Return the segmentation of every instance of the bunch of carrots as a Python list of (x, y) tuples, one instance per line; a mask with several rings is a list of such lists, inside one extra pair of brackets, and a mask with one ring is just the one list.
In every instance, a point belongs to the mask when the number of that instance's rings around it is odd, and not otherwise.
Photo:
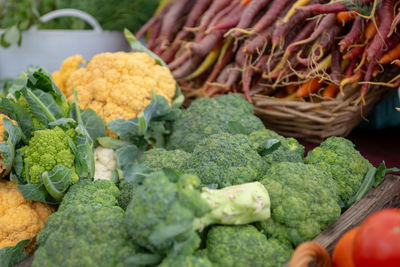
[(400, 75), (385, 83), (375, 81), (375, 77), (384, 70), (384, 65), (393, 63), (400, 66), (400, 33), (395, 30), (400, 23), (399, 0), (333, 0), (329, 2), (325, 0), (163, 0), (154, 16), (137, 32), (137, 39), (146, 35), (148, 47), (165, 61), (180, 84), (192, 94), (200, 93), (206, 96), (228, 92), (242, 92), (250, 102), (252, 96), (257, 94), (270, 95), (285, 99), (308, 99), (312, 96), (318, 96), (322, 99), (333, 99), (345, 86), (360, 87), (361, 100), (372, 84), (396, 87), (400, 82)]

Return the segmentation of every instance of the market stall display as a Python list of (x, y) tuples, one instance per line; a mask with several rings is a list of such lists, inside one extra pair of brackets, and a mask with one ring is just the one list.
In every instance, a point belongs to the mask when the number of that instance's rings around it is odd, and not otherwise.
[[(59, 62), (60, 69), (52, 73), (41, 66), (32, 65), (18, 75), (2, 82), (0, 93), (0, 135), (0, 225), (8, 225), (0, 228), (0, 266), (40, 267), (45, 266), (220, 266), (243, 267), (306, 266), (313, 256), (329, 265), (332, 251), (335, 262), (352, 258), (344, 255), (341, 236), (374, 212), (389, 207), (399, 207), (400, 177), (388, 174), (400, 169), (386, 167), (385, 156), (370, 162), (343, 133), (331, 130), (328, 138), (303, 129), (303, 137), (318, 144), (311, 145), (292, 137), (301, 125), (292, 122), (290, 116), (303, 112), (309, 119), (318, 121), (329, 115), (328, 106), (338, 113), (330, 122), (342, 128), (340, 116), (371, 108), (386, 92), (387, 78), (396, 73), (387, 71), (372, 79), (378, 57), (372, 58), (368, 49), (377, 45), (375, 39), (384, 23), (381, 10), (398, 9), (391, 0), (342, 2), (306, 1), (265, 1), (229, 0), (211, 1), (165, 0), (135, 37), (127, 28), (123, 34), (133, 51), (97, 53), (92, 59), (70, 54)], [(289, 115), (282, 121), (292, 128), (284, 136), (261, 115), (260, 110)], [(292, 57), (286, 53), (292, 46), (284, 43), (295, 30), (301, 32), (301, 27), (312, 31), (295, 42), (297, 68), (283, 62)], [(378, 20), (375, 37), (353, 41), (354, 27)], [(365, 49), (353, 63), (341, 59), (343, 50)], [(243, 48), (260, 37), (264, 47), (247, 55)], [(235, 71), (236, 80), (230, 87), (213, 81), (225, 72), (228, 80)], [(366, 240), (373, 223), (358, 229), (354, 240)], [(254, 94), (250, 94), (260, 79), (273, 82)], [(274, 30), (286, 32), (287, 36), (274, 45)], [(28, 231), (15, 230), (6, 223), (12, 218)], [(350, 67), (354, 69), (349, 79), (336, 72)], [(231, 70), (228, 66), (243, 55), (243, 64)], [(397, 247), (390, 238), (381, 241), (394, 252)], [(357, 252), (368, 249), (368, 242), (356, 242)], [(385, 51), (390, 39), (398, 34), (394, 31), (378, 51)], [(390, 223), (397, 239), (398, 221), (390, 219)], [(271, 36), (271, 48), (262, 35), (268, 29)], [(354, 262), (365, 261), (367, 253), (358, 253)], [(395, 27), (398, 19), (395, 14), (386, 18)], [(291, 28), (286, 24), (294, 18), (300, 24)], [(333, 27), (323, 33), (319, 30), (328, 22)], [(324, 93), (335, 90), (338, 95), (326, 98)], [(398, 86), (396, 77), (388, 85)], [(215, 42), (211, 49), (204, 42)], [(359, 118), (351, 117), (354, 126)], [(304, 247), (306, 253), (297, 255)], [(359, 37), (365, 33), (362, 26)], [(320, 69), (321, 62), (328, 65)], [(146, 40), (148, 48), (140, 41)], [(346, 234), (347, 240), (354, 235)]]

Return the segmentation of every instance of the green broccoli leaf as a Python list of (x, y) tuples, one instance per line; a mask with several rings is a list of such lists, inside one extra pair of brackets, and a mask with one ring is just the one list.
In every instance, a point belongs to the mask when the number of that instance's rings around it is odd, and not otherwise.
[(125, 180), (129, 182), (133, 182), (138, 184), (142, 183), (145, 178), (150, 174), (154, 172), (154, 170), (145, 166), (138, 164), (132, 164), (127, 166), (126, 166), (123, 171), (123, 175)]
[(38, 201), (46, 203), (46, 197), (47, 199), (48, 194), (45, 187), (42, 183), (35, 184), (31, 184), (30, 183), (26, 184), (20, 184), (18, 185), (18, 189), (26, 200)]
[(77, 126), (77, 122), (71, 118), (62, 118), (57, 120), (53, 122), (48, 123), (50, 124), (48, 125), (53, 128), (57, 126), (58, 126), (64, 129), (69, 129), (76, 128)]
[(81, 178), (86, 178), (90, 179), (93, 178), (95, 169), (94, 160), (94, 155), (93, 151), (94, 147), (93, 141), (90, 137), (84, 126), (79, 124), (76, 130), (77, 136), (76, 147), (76, 151), (74, 152), (75, 156), (75, 166), (77, 174)]
[(387, 170), (385, 162), (383, 161), (379, 166), (376, 172), (375, 177), (375, 181), (373, 186), (376, 187), (381, 183), (386, 175), (387, 174), (393, 172), (399, 172), (400, 170), (400, 169), (395, 167), (396, 168), (388, 168)]
[(56, 103), (55, 102), (53, 98), (53, 103), (48, 102), (46, 101), (51, 100), (47, 96), (34, 94), (30, 89), (21, 89), (21, 91), (24, 97), (25, 97), (29, 104), (29, 108), (30, 110), (40, 122), (46, 125), (51, 122), (52, 122), (56, 121), (56, 117), (48, 107), (49, 105), (51, 106)]
[(3, 121), (3, 126), (7, 133), (7, 140), (10, 140), (14, 147), (21, 139), (22, 137), (22, 132), (19, 126), (18, 125), (14, 125), (10, 119), (4, 118)]
[(21, 129), (23, 134), (22, 138), (25, 140), (30, 139), (33, 126), (32, 116), (28, 113), (28, 111), (21, 106), (15, 103), (11, 100), (6, 98), (1, 98), (0, 101), (0, 112), (17, 121)]
[(29, 256), (28, 254), (24, 252), (24, 247), (28, 244), (30, 240), (28, 239), (29, 240), (24, 240), (19, 242), (18, 244), (13, 247), (6, 247), (0, 250), (0, 266), (5, 267), (11, 267), (19, 263)]
[(128, 266), (145, 266), (152, 265), (150, 266), (156, 265), (161, 262), (161, 261), (163, 258), (162, 256), (158, 254), (153, 254), (139, 253), (126, 259), (125, 264)]
[(138, 157), (139, 153), (138, 149), (136, 146), (132, 145), (127, 145), (116, 150), (117, 158), (117, 169), (123, 170), (127, 168), (128, 166), (133, 164), (136, 158)]
[(68, 188), (71, 183), (71, 170), (65, 166), (61, 165), (57, 165), (49, 172), (45, 172), (41, 174), (41, 177), (44, 185), (48, 193), (57, 200), (61, 200), (63, 197)]
[(277, 139), (269, 139), (259, 145), (257, 149), (257, 151), (259, 154), (259, 155), (263, 157), (269, 154), (270, 154), (279, 148), (281, 144), (281, 141)]
[(365, 174), (363, 182), (360, 187), (356, 194), (351, 197), (348, 202), (346, 207), (348, 208), (349, 207), (353, 204), (359, 200), (371, 189), (375, 182), (375, 175), (377, 171), (377, 168), (370, 166), (368, 169), (367, 173)]
[(122, 141), (124, 140), (117, 139), (110, 137), (98, 137), (97, 140), (101, 146), (106, 147), (104, 148), (118, 149), (126, 146), (131, 145), (131, 143), (127, 141)]
[(3, 162), (5, 168), (1, 174), (0, 173), (0, 177), (3, 177), (7, 175), (11, 172), (14, 163), (15, 155), (15, 147), (17, 143), (21, 140), (22, 134), (21, 130), (18, 126), (13, 124), (11, 120), (4, 118), (3, 120), (3, 124), (6, 131), (6, 137), (7, 141), (3, 142), (0, 143), (0, 153), (2, 154)]
[(104, 137), (108, 135), (107, 134), (105, 128), (105, 124), (103, 120), (94, 110), (90, 109), (86, 109), (81, 111), (81, 117), (83, 125), (89, 134), (92, 139), (92, 140), (96, 140), (100, 137)]

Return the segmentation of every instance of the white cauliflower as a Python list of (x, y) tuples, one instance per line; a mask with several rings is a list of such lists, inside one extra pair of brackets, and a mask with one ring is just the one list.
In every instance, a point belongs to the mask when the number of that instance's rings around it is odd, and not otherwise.
[(101, 146), (99, 146), (94, 150), (95, 164), (95, 169), (94, 180), (104, 179), (105, 180), (111, 180), (112, 178), (112, 173), (116, 168), (117, 156), (113, 149), (105, 148)]

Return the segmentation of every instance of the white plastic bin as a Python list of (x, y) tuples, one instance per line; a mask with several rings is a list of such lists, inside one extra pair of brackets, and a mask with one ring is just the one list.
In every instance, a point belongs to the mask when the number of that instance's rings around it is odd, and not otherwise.
[[(29, 30), (22, 33), (22, 46), (13, 45), (8, 48), (0, 47), (0, 79), (7, 77), (14, 77), (26, 69), (30, 65), (42, 65), (50, 71), (54, 71), (58, 69), (65, 58), (77, 54), (82, 55), (85, 60), (89, 60), (96, 54), (103, 52), (130, 51), (129, 44), (125, 39), (123, 33), (118, 31), (103, 31), (98, 22), (90, 15), (79, 10), (71, 9), (60, 9), (49, 13), (40, 18), (42, 22), (46, 22), (55, 18), (66, 16), (71, 16), (81, 18), (90, 24), (94, 30), (39, 30), (34, 26)], [(0, 35), (3, 31), (4, 30), (0, 30)]]

